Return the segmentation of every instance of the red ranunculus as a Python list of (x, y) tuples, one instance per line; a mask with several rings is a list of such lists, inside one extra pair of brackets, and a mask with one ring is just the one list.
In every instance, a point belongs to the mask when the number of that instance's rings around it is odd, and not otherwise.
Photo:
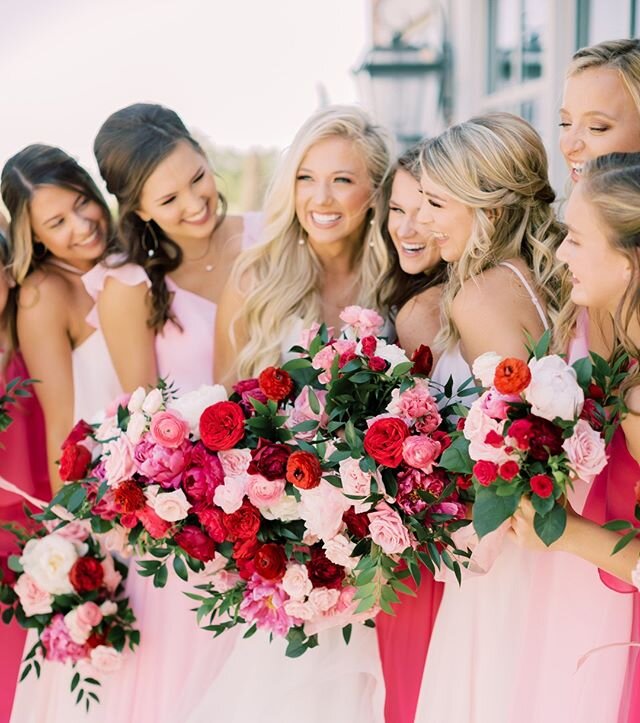
[(207, 562), (213, 559), (215, 555), (216, 547), (214, 540), (210, 538), (207, 534), (195, 525), (186, 525), (172, 537), (175, 543), (192, 557), (203, 562)]
[(252, 460), (248, 468), (248, 474), (260, 474), (269, 480), (284, 479), (286, 472), (287, 462), (292, 450), (289, 446), (270, 442), (264, 439), (260, 439), (257, 448), (251, 451)]
[(227, 531), (228, 538), (232, 541), (250, 539), (255, 537), (260, 527), (261, 516), (257, 508), (245, 499), (239, 509), (234, 512), (229, 514), (223, 513), (223, 523)]
[(361, 339), (361, 345), (362, 351), (365, 356), (370, 357), (374, 354), (377, 347), (377, 340), (375, 336), (370, 335)]
[(116, 487), (113, 492), (113, 498), (116, 505), (120, 512), (127, 513), (135, 512), (143, 508), (147, 502), (142, 488), (133, 480), (125, 480)]
[(336, 589), (340, 589), (345, 575), (345, 568), (332, 562), (327, 558), (322, 548), (316, 546), (311, 549), (311, 558), (306, 564), (310, 580), (314, 587), (326, 587)]
[(457, 475), (456, 480), (456, 488), (463, 490), (469, 489), (472, 485), (472, 479), (470, 475)]
[(364, 447), (366, 452), (379, 464), (392, 468), (398, 467), (403, 459), (403, 442), (409, 435), (409, 429), (404, 421), (395, 417), (389, 417), (376, 420), (367, 431), (364, 438)]
[(498, 478), (498, 465), (493, 462), (485, 460), (480, 460), (473, 465), (473, 474), (481, 486), (488, 486)]
[(311, 489), (317, 487), (320, 483), (322, 471), (319, 459), (314, 454), (304, 451), (295, 451), (289, 458), (287, 462), (286, 475), (286, 480), (299, 489)]
[(423, 345), (421, 344), (412, 354), (411, 359), (414, 363), (410, 373), (414, 374), (418, 374), (426, 376), (430, 374), (433, 367), (433, 355), (429, 346)]
[(372, 371), (379, 372), (383, 372), (387, 369), (388, 363), (386, 360), (381, 357), (377, 356), (373, 356), (369, 358), (369, 367)]
[(533, 433), (533, 422), (528, 418), (523, 419), (519, 419), (512, 422), (507, 432), (507, 435), (515, 440), (517, 448), (521, 450), (527, 450), (529, 449), (531, 437)]
[(542, 498), (548, 498), (553, 492), (553, 480), (548, 475), (542, 474), (534, 475), (530, 480), (530, 485), (533, 492)]
[(223, 401), (213, 404), (205, 409), (201, 416), (199, 426), (202, 443), (210, 450), (215, 451), (232, 449), (242, 438), (245, 432), (244, 424), (245, 420), (243, 410), (237, 403), (229, 401)]
[(506, 358), (497, 365), (494, 378), (494, 384), (497, 390), (502, 394), (518, 394), (525, 390), (531, 380), (531, 373), (529, 367), (523, 360), (516, 358)]
[(529, 455), (534, 459), (542, 461), (547, 461), (550, 455), (557, 455), (561, 453), (563, 441), (562, 430), (551, 422), (542, 418), (531, 416), (533, 426), (531, 435)]
[(210, 537), (217, 543), (221, 543), (225, 541), (227, 537), (227, 533), (223, 522), (224, 512), (219, 508), (200, 503), (193, 508), (193, 511), (196, 515), (200, 523)]
[(260, 546), (253, 559), (255, 570), (262, 578), (269, 580), (278, 580), (282, 578), (286, 570), (286, 556), (283, 548), (279, 545), (275, 543), (267, 543)]
[(281, 401), (287, 398), (291, 393), (293, 389), (293, 381), (290, 375), (285, 371), (277, 367), (271, 366), (262, 371), (258, 378), (260, 388), (269, 400)]
[(104, 570), (100, 561), (93, 557), (87, 556), (77, 559), (69, 573), (69, 579), (75, 591), (81, 594), (99, 589), (102, 586), (104, 578)]
[(70, 444), (63, 449), (60, 461), (59, 473), (60, 477), (63, 481), (76, 481), (84, 478), (91, 460), (91, 454), (85, 446), (80, 444)]
[(148, 533), (155, 539), (160, 539), (166, 536), (172, 528), (172, 523), (166, 521), (159, 517), (155, 511), (149, 506), (147, 505), (136, 512), (136, 516)]
[(352, 505), (343, 515), (343, 519), (350, 533), (356, 537), (363, 538), (369, 533), (369, 518), (367, 512), (355, 513), (355, 509)]
[(499, 476), (506, 481), (510, 481), (514, 479), (519, 472), (520, 468), (517, 462), (513, 460), (509, 460), (500, 465), (499, 470)]
[(84, 440), (94, 431), (92, 426), (82, 419), (78, 421), (62, 444), (60, 449), (64, 449), (69, 446), (75, 444)]

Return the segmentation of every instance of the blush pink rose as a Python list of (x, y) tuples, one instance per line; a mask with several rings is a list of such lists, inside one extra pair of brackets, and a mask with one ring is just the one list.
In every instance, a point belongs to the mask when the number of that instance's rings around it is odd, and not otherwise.
[(259, 508), (268, 507), (275, 504), (280, 500), (284, 493), (286, 483), (284, 479), (278, 479), (270, 480), (260, 474), (248, 475), (248, 479), (246, 489), (246, 494), (253, 505)]
[(111, 487), (115, 487), (123, 481), (131, 478), (136, 470), (134, 458), (134, 446), (126, 435), (121, 435), (116, 439), (103, 445), (104, 473), (107, 484)]
[(122, 665), (122, 653), (110, 646), (104, 645), (99, 645), (92, 649), (90, 655), (91, 664), (98, 672), (108, 674), (118, 671)]
[(44, 526), (50, 532), (55, 532), (61, 537), (75, 543), (84, 542), (88, 537), (91, 531), (91, 525), (89, 520), (73, 520), (64, 525), (60, 526), (60, 520), (43, 521)]
[[(351, 496), (359, 496), (365, 498), (371, 494), (371, 487), (372, 475), (362, 470), (359, 464), (359, 460), (350, 457), (339, 462), (339, 473), (341, 480), (343, 494)], [(371, 508), (371, 503), (366, 503), (362, 501), (351, 500), (356, 512), (364, 512)]]
[(340, 530), (343, 523), (342, 519), (344, 512), (352, 505), (351, 501), (344, 497), (340, 490), (324, 480), (321, 480), (320, 484), (314, 488), (307, 490), (301, 490), (300, 495), (301, 499), (298, 508), (299, 516), (304, 520), (307, 532), (323, 540), (333, 538)]
[(224, 473), (225, 477), (235, 477), (245, 475), (252, 460), (251, 451), (247, 449), (231, 449), (229, 450), (222, 450), (217, 453)]
[(350, 326), (359, 338), (370, 336), (378, 337), (384, 325), (384, 320), (380, 314), (374, 310), (361, 307), (356, 305), (346, 307), (341, 313), (340, 318), (348, 328)]
[(189, 424), (177, 414), (167, 411), (163, 411), (154, 415), (151, 421), (149, 432), (150, 436), (156, 443), (172, 449), (178, 448), (189, 434)]
[(298, 563), (293, 563), (288, 566), (282, 580), (282, 587), (292, 600), (303, 600), (312, 590), (313, 586), (309, 578), (308, 571), (306, 566)]
[(372, 541), (376, 544), (380, 546), (385, 554), (392, 555), (401, 553), (411, 545), (411, 541), (409, 534), (397, 512), (392, 509), (386, 502), (380, 501), (373, 512), (369, 512), (369, 531)]
[[(325, 427), (328, 423), (328, 417), (324, 409), (327, 392), (323, 390), (314, 391), (319, 404), (319, 412), (315, 413), (311, 408), (309, 401), (309, 387), (304, 386), (300, 394), (295, 400), (293, 409), (286, 423), (287, 428), (292, 428), (301, 423), (308, 421), (317, 421), (320, 427)], [(295, 437), (310, 441), (316, 433), (312, 430), (308, 432), (296, 432)]]
[(434, 464), (441, 451), (441, 444), (437, 441), (426, 435), (414, 435), (406, 438), (403, 443), (403, 459), (405, 463), (428, 474), (431, 473)]
[(101, 622), (103, 618), (103, 614), (98, 605), (93, 602), (86, 602), (73, 609), (63, 617), (71, 638), (75, 643), (84, 644), (90, 636), (93, 628)]
[(216, 505), (224, 510), (225, 513), (231, 514), (237, 511), (241, 507), (246, 492), (248, 481), (248, 475), (227, 477), (224, 483), (216, 488), (214, 493), (213, 500)]
[(572, 436), (565, 440), (562, 446), (568, 457), (572, 468), (578, 478), (586, 482), (590, 482), (603, 470), (607, 463), (605, 443), (599, 432), (595, 430), (584, 420), (580, 419), (575, 426)]
[(18, 577), (14, 586), (14, 590), (18, 597), (25, 614), (28, 617), (35, 615), (52, 613), (52, 608), (53, 596), (49, 593), (38, 586), (34, 579), (28, 573), (24, 573)]

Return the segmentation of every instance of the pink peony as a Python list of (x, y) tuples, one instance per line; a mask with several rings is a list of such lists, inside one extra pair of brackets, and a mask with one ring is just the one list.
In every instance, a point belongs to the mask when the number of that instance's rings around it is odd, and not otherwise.
[(104, 473), (107, 483), (110, 487), (114, 487), (126, 479), (130, 479), (136, 469), (134, 458), (134, 448), (129, 438), (125, 435), (121, 435), (116, 439), (108, 443), (103, 446), (102, 454), (104, 461)]
[(515, 394), (503, 395), (494, 388), (487, 390), (478, 400), (477, 404), (484, 413), (490, 417), (497, 420), (503, 420), (507, 419), (508, 412), (510, 408), (510, 403), (518, 402), (522, 401), (521, 396)]
[(426, 435), (417, 435), (408, 437), (404, 440), (402, 453), (404, 462), (408, 465), (427, 473), (431, 472), (434, 464), (441, 451), (441, 446), (439, 442)]
[(246, 493), (252, 504), (260, 509), (264, 507), (268, 507), (275, 504), (280, 501), (284, 493), (285, 487), (285, 479), (279, 479), (270, 480), (260, 474), (252, 474), (248, 476), (246, 489)]
[(439, 426), (442, 420), (438, 410), (437, 404), (430, 391), (428, 381), (424, 379), (418, 379), (413, 387), (401, 393), (398, 388), (393, 390), (391, 400), (387, 407), (389, 413), (402, 417), (406, 421), (421, 420), (421, 432), (428, 434)]
[(122, 653), (110, 646), (104, 645), (99, 645), (91, 650), (90, 657), (92, 666), (99, 672), (108, 674), (119, 670), (122, 665)]
[(157, 483), (166, 488), (178, 488), (184, 472), (190, 461), (190, 443), (184, 442), (174, 450), (155, 443), (149, 437), (145, 437), (135, 448), (134, 461), (135, 467), (140, 474), (145, 477), (152, 483)]
[(79, 661), (87, 656), (86, 646), (75, 643), (72, 639), (66, 625), (62, 614), (58, 613), (51, 619), (50, 624), (45, 628), (41, 635), (41, 641), (45, 649), (45, 659), (64, 663), (68, 661), (75, 662)]
[(179, 414), (168, 411), (163, 411), (154, 415), (151, 421), (149, 433), (154, 442), (168, 448), (174, 449), (180, 446), (189, 433), (189, 425)]
[(314, 488), (300, 491), (300, 501), (298, 509), (299, 515), (305, 522), (306, 531), (324, 540), (332, 538), (339, 532), (342, 525), (342, 517), (344, 513), (351, 505), (351, 501), (344, 497), (340, 490), (324, 480), (321, 480), (320, 484)]
[(249, 625), (255, 623), (258, 628), (268, 630), (277, 635), (285, 637), (290, 628), (299, 623), (296, 619), (287, 614), (284, 605), (288, 598), (280, 582), (269, 581), (265, 580), (255, 573), (248, 582), (245, 591), (245, 596), (240, 606), (240, 614)]
[(369, 513), (369, 531), (372, 541), (381, 547), (384, 553), (390, 555), (401, 553), (410, 546), (411, 542), (409, 534), (397, 512), (392, 509), (386, 502), (380, 501), (377, 505), (374, 511)]
[(41, 588), (29, 574), (24, 573), (18, 577), (14, 586), (14, 590), (18, 597), (25, 614), (28, 617), (41, 614), (47, 614), (52, 612), (52, 604), (54, 599), (52, 595)]
[(572, 468), (576, 474), (577, 478), (589, 483), (603, 470), (607, 463), (605, 444), (599, 432), (595, 430), (584, 420), (580, 419), (574, 428), (572, 436), (565, 440), (562, 446), (568, 457)]
[[(340, 315), (340, 319), (345, 323), (346, 327), (351, 327), (359, 339), (370, 336), (378, 337), (384, 325), (384, 320), (380, 314), (373, 310), (361, 307), (356, 305), (352, 305), (345, 308)], [(344, 326), (342, 330), (346, 330)]]
[(330, 370), (337, 355), (337, 353), (332, 344), (329, 344), (321, 349), (311, 360), (313, 368), (322, 371), (318, 378), (318, 379), (321, 384), (325, 384), (329, 382), (331, 378)]
[(182, 486), (187, 496), (192, 503), (201, 503), (212, 504), (215, 488), (224, 482), (223, 468), (217, 455), (209, 453), (200, 441), (192, 449), (189, 468), (185, 471), (182, 481)]
[(418, 469), (412, 467), (406, 468), (404, 467), (399, 470), (397, 475), (398, 487), (397, 502), (401, 509), (409, 514), (415, 514), (425, 509), (428, 503), (419, 496), (418, 491), (428, 491), (437, 496), (442, 492), (443, 486), (443, 482), (435, 475), (428, 474)]

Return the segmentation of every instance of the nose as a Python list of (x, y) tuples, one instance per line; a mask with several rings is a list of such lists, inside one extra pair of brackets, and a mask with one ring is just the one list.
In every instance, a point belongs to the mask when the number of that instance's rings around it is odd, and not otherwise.
[(565, 129), (560, 138), (560, 147), (563, 155), (570, 156), (571, 154), (582, 150), (585, 146), (581, 130), (574, 126)]
[(404, 216), (402, 220), (397, 229), (397, 233), (398, 237), (402, 238), (407, 239), (415, 235), (416, 231), (415, 227), (414, 222), (409, 216)]
[(421, 204), (418, 212), (416, 216), (416, 221), (419, 223), (427, 224), (432, 222), (433, 220), (432, 208), (425, 197)]
[(190, 189), (184, 200), (184, 212), (186, 216), (196, 215), (203, 210), (203, 205), (204, 203), (202, 195), (197, 193), (194, 189)]
[(329, 183), (321, 181), (316, 183), (313, 196), (314, 202), (320, 205), (325, 205), (331, 201), (331, 195)]
[(87, 235), (91, 231), (92, 231), (96, 223), (81, 212), (76, 212), (74, 215), (74, 230), (77, 235), (81, 237)]

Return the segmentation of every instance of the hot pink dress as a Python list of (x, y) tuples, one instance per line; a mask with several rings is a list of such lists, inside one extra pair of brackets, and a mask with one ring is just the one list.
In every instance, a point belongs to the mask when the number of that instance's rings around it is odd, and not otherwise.
[[(48, 473), (44, 422), (40, 406), (32, 388), (30, 398), (21, 399), (9, 409), (14, 422), (0, 437), (0, 476), (18, 486), (27, 493), (39, 499), (48, 500), (51, 494)], [(27, 632), (14, 622), (9, 625), (0, 624), (0, 679), (2, 683), (0, 690), (0, 721), (8, 720), (11, 709)], [(28, 519), (24, 514), (22, 502), (13, 494), (0, 491), (0, 522), (15, 522), (22, 525), (28, 524)], [(0, 396), (4, 391), (4, 384), (17, 377), (27, 379), (29, 375), (21, 356), (17, 353), (9, 363), (0, 381)], [(17, 552), (13, 536), (0, 529), (0, 568), (5, 569), (8, 556)]]

